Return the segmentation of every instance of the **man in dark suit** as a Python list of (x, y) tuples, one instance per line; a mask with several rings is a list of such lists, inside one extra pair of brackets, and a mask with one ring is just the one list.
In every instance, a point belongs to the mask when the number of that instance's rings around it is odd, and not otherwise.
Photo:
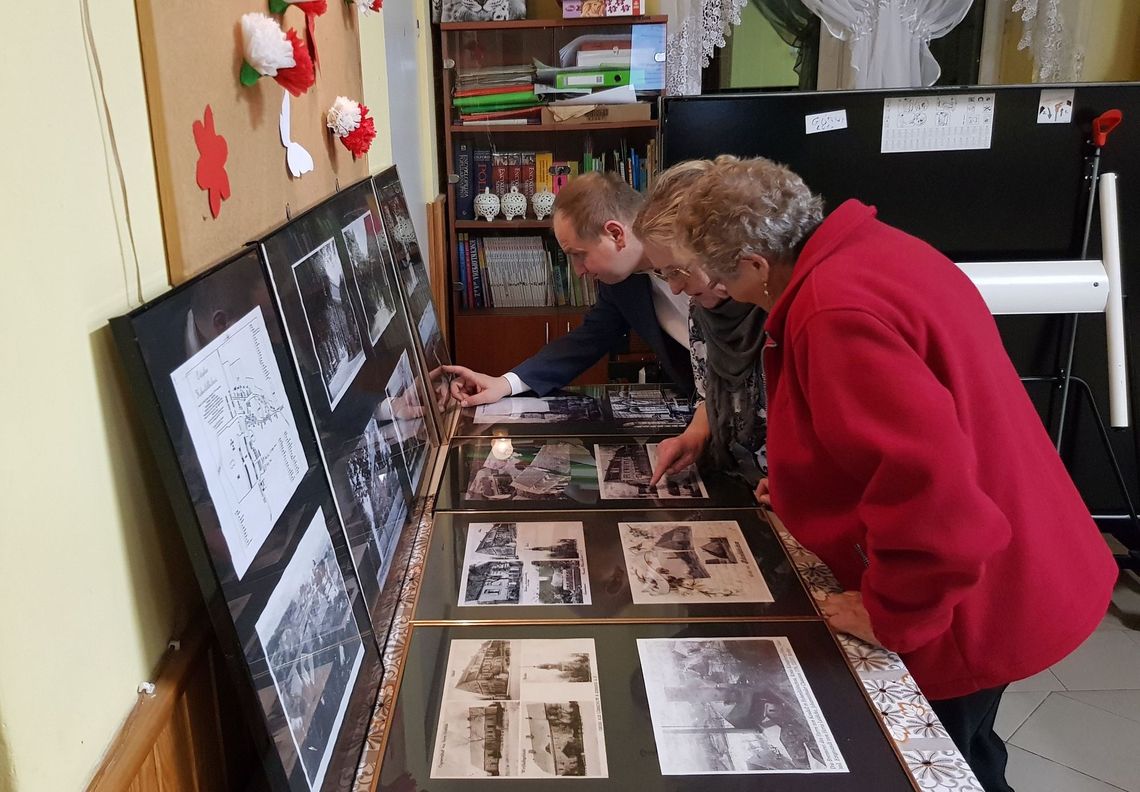
[(464, 406), (490, 403), (529, 389), (542, 396), (563, 387), (608, 354), (629, 330), (635, 330), (655, 352), (665, 376), (687, 395), (694, 387), (688, 344), (688, 296), (674, 294), (665, 281), (645, 275), (652, 269), (641, 242), (631, 229), (645, 198), (614, 174), (588, 173), (573, 180), (558, 193), (553, 220), (554, 233), (577, 275), (598, 280), (598, 299), (578, 328), (546, 345), (542, 350), (501, 377), (491, 376), (460, 366), (444, 367), (455, 377), (451, 386), (452, 396)]

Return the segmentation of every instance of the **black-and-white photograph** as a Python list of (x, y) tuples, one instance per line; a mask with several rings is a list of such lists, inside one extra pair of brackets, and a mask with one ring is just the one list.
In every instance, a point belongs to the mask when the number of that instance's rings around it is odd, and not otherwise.
[[(582, 492), (597, 492), (597, 475), (593, 457), (579, 441), (526, 442), (507, 438), (497, 438), (491, 442), (491, 450), (480, 464), (470, 459), (468, 467), (469, 474), (465, 495), (468, 500), (489, 501), (524, 500), (584, 500)], [(479, 446), (467, 446), (467, 452), (480, 453)]]
[(676, 473), (666, 475), (656, 484), (650, 484), (656, 460), (656, 444), (627, 443), (611, 445), (595, 444), (597, 472), (602, 499), (687, 499), (708, 497), (704, 483), (695, 465), (691, 465)]
[(372, 213), (368, 211), (341, 229), (358, 295), (362, 314), (372, 346), (377, 343), (396, 312), (395, 294), (388, 282), (385, 259), (379, 244), (384, 235), (376, 226)]
[(581, 522), (493, 522), (469, 524), (460, 591), (459, 606), (592, 604), (585, 553), (584, 529)]
[(690, 401), (669, 386), (647, 388), (629, 385), (611, 385), (606, 387), (605, 395), (612, 418), (627, 428), (658, 429), (686, 427), (693, 416), (693, 407)]
[(783, 637), (720, 638), (637, 639), (638, 646), (662, 775), (801, 773), (848, 772), (846, 764), (788, 639)]
[(291, 267), (304, 312), (312, 345), (320, 370), (330, 409), (334, 409), (365, 362), (363, 344), (355, 318), (343, 266), (334, 241), (330, 238)]
[(412, 295), (420, 285), (417, 270), (423, 266), (414, 225), (408, 209), (401, 184), (397, 180), (388, 182), (382, 185), (378, 183), (378, 196), (383, 224), (386, 232), (396, 268), (404, 282), (407, 295)]
[(408, 478), (413, 488), (417, 487), (426, 459), (426, 451), (429, 443), (423, 405), (414, 378), (407, 350), (403, 350), (386, 387), (387, 404), (392, 416), (392, 425), (401, 448), (403, 460), (407, 470)]
[(456, 640), (451, 643), (432, 766), (431, 778), (492, 777), (607, 777), (608, 773), (594, 640), (589, 638), (549, 640)]
[(255, 626), (292, 737), (308, 783), (315, 790), (321, 786), (365, 650), (322, 512), (318, 507)]
[(595, 398), (584, 395), (566, 395), (562, 396), (532, 397), (508, 397), (492, 404), (476, 406), (473, 421), (474, 425), (489, 425), (509, 423), (529, 424), (538, 423), (552, 423), (602, 421), (602, 412)]
[(370, 543), (377, 560), (377, 584), (383, 588), (403, 525), (406, 519), (408, 506), (398, 475), (393, 448), (397, 443), (372, 416), (361, 435), (360, 441), (345, 461), (345, 479), (338, 495), (342, 503), (349, 498), (355, 507), (346, 519), (353, 522), (362, 521), (369, 531)]
[(734, 521), (692, 521), (688, 522), (621, 522), (618, 527), (633, 599), (636, 604), (686, 603), (773, 602), (773, 597), (744, 538), (739, 525)]

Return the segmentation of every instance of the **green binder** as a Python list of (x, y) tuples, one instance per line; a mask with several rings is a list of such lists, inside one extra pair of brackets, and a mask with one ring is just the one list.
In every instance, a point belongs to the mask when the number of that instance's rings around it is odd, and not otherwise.
[(609, 88), (622, 86), (628, 84), (630, 80), (630, 69), (598, 69), (597, 70), (567, 71), (560, 72), (555, 75), (554, 88)]

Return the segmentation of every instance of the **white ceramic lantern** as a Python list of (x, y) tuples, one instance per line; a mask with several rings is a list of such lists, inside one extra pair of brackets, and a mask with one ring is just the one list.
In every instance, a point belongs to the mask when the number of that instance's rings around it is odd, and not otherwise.
[(501, 209), (503, 214), (508, 221), (518, 217), (525, 218), (527, 207), (526, 195), (520, 192), (517, 187), (512, 187), (511, 192), (504, 195), (501, 201)]
[(552, 214), (553, 207), (555, 202), (555, 195), (548, 191), (541, 191), (534, 194), (531, 199), (532, 207), (537, 219), (542, 220), (547, 216)]
[(474, 207), (477, 215), (489, 221), (493, 221), (498, 214), (500, 209), (500, 201), (497, 195), (491, 192), (490, 187), (484, 189), (484, 192), (475, 196), (474, 201)]

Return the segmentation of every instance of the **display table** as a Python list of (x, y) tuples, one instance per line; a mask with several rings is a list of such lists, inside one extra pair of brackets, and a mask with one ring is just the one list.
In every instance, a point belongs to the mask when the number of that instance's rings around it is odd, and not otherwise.
[[(384, 657), (385, 678), (355, 790), (488, 789), (502, 776), (529, 775), (526, 789), (555, 789), (564, 775), (585, 775), (583, 782), (599, 789), (754, 789), (761, 774), (765, 788), (796, 790), (982, 790), (898, 656), (845, 635), (833, 636), (813, 603), (840, 589), (829, 569), (791, 537), (774, 513), (747, 503), (744, 484), (702, 470), (704, 490), (694, 498), (618, 498), (611, 504), (580, 487), (570, 497), (520, 498), (508, 482), (495, 499), (479, 500), (475, 480), (493, 442), (512, 441), (506, 462), (516, 476), (541, 457), (543, 445), (593, 450), (598, 468), (606, 465), (605, 445), (648, 442), (608, 414), (589, 422), (591, 438), (558, 434), (549, 423), (499, 422), (493, 435), (468, 409), (460, 415), (418, 516), (418, 532)], [(668, 574), (668, 558), (688, 541), (725, 563), (703, 526), (728, 535), (736, 524), (764, 582), (763, 602), (740, 602), (721, 590), (660, 592), (660, 583), (639, 573), (633, 541), (656, 540), (652, 565)], [(555, 751), (561, 720), (527, 698), (525, 675), (521, 694), (514, 689), (514, 662), (556, 651), (560, 643), (575, 649), (595, 665), (593, 694), (583, 682), (570, 686), (579, 691), (573, 761)], [(537, 542), (562, 533), (563, 564), (582, 565), (583, 584), (554, 603), (528, 599), (525, 569), (519, 593), (475, 575), (475, 569), (504, 568), (517, 558), (526, 563), (527, 530), (540, 531)], [(750, 676), (746, 650), (780, 652), (799, 699), (794, 720), (769, 679)], [(603, 474), (564, 469), (569, 480), (605, 482)], [(795, 748), (797, 722), (811, 724), (803, 752)], [(701, 713), (683, 728), (668, 720)], [(604, 400), (605, 390), (576, 390)], [(577, 413), (563, 421), (579, 430)], [(487, 672), (475, 682), (471, 669)]]

